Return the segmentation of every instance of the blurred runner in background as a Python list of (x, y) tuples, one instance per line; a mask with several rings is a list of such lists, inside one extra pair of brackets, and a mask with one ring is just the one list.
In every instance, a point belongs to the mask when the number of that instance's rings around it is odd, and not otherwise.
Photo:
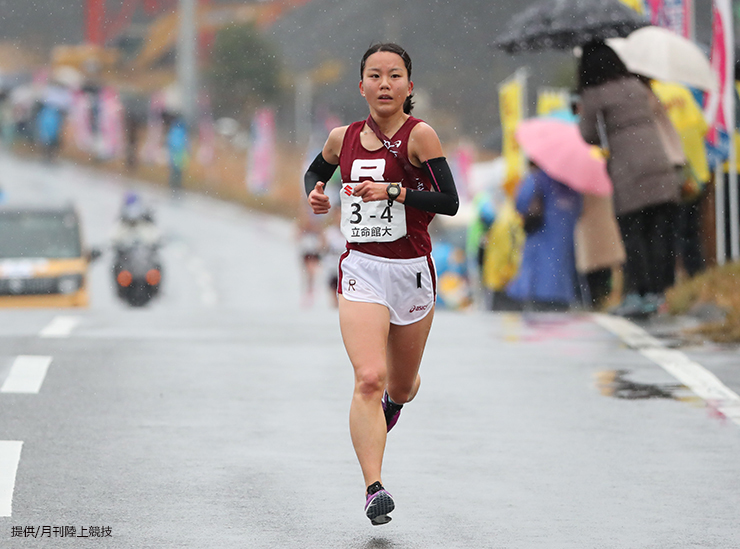
[(303, 290), (302, 307), (311, 307), (314, 301), (316, 278), (320, 267), (321, 253), (323, 246), (323, 239), (320, 227), (312, 214), (308, 213), (301, 216), (298, 221), (297, 228), (298, 233), (297, 236), (299, 252), (302, 266)]
[(330, 295), (330, 302), (333, 308), (338, 308), (338, 267), (341, 256), (346, 250), (346, 242), (340, 228), (340, 210), (336, 209), (333, 216), (333, 220), (325, 227), (323, 235), (323, 249), (322, 260), (326, 274), (326, 278)]

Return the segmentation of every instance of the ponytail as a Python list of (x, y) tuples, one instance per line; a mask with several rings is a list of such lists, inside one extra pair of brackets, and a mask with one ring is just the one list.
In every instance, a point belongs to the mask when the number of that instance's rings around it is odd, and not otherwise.
[(414, 102), (412, 100), (413, 96), (413, 92), (407, 96), (407, 97), (404, 102), (403, 107), (403, 112), (406, 114), (410, 115), (414, 106)]

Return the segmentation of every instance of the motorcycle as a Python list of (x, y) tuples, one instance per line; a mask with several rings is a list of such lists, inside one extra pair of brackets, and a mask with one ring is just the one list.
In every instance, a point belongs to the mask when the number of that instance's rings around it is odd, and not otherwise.
[(134, 307), (141, 307), (145, 305), (159, 293), (162, 277), (162, 268), (157, 245), (140, 242), (134, 242), (128, 245), (115, 247), (115, 258), (113, 272), (118, 296)]

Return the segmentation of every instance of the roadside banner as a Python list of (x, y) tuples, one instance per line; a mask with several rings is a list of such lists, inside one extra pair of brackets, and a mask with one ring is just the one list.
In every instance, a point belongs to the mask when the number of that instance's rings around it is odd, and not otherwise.
[(730, 151), (730, 130), (733, 126), (734, 114), (734, 95), (733, 91), (734, 81), (734, 56), (732, 20), (729, 0), (715, 0), (713, 10), (711, 61), (711, 66), (717, 77), (719, 84), (717, 92), (708, 94), (705, 111), (710, 122), (711, 129), (708, 137), (710, 156), (713, 163), (719, 163), (728, 158)]
[(99, 133), (96, 152), (99, 159), (104, 159), (117, 158), (123, 155), (124, 132), (123, 119), (123, 106), (121, 102), (119, 93), (112, 87), (106, 86), (101, 90), (99, 99), (100, 109), (100, 114)]
[(650, 20), (653, 25), (669, 29), (689, 39), (693, 39), (694, 29), (694, 0), (645, 0), (649, 13)]
[(538, 89), (536, 112), (538, 116), (545, 116), (555, 112), (570, 111), (570, 93), (568, 89), (564, 88), (558, 88), (542, 87)]
[(621, 0), (621, 2), (631, 8), (638, 13), (642, 14), (646, 14), (646, 8), (644, 0)]
[(683, 148), (690, 166), (698, 181), (705, 183), (709, 181), (710, 175), (705, 146), (705, 137), (709, 128), (701, 108), (691, 91), (683, 85), (654, 80), (651, 85), (654, 92), (664, 106), (671, 121), (681, 137)]
[(165, 130), (162, 114), (164, 110), (164, 101), (162, 91), (152, 95), (150, 102), (147, 118), (147, 128), (144, 143), (140, 150), (141, 161), (147, 164), (166, 165), (168, 157), (168, 153), (165, 147)]
[(74, 93), (72, 105), (69, 114), (69, 121), (72, 131), (75, 145), (81, 151), (88, 153), (92, 151), (93, 143), (93, 135), (91, 125), (91, 99), (89, 94), (79, 90)]
[(275, 169), (275, 114), (273, 108), (261, 108), (255, 113), (252, 124), (252, 139), (247, 158), (247, 169), (246, 180), (248, 190), (255, 194), (263, 194), (268, 191), (273, 181)]
[(513, 196), (516, 187), (523, 176), (525, 167), (525, 157), (515, 137), (515, 131), (519, 122), (526, 116), (526, 83), (528, 74), (526, 68), (521, 68), (510, 77), (500, 84), (498, 89), (500, 114), (502, 129), (502, 155), (506, 162), (506, 176), (504, 182), (504, 188), (509, 195)]
[(470, 179), (472, 167), (475, 157), (475, 149), (471, 142), (462, 141), (452, 152), (450, 156), (450, 166), (454, 177), (461, 203), (466, 202), (470, 202), (473, 198), (473, 194), (470, 188)]
[[(715, 166), (716, 174), (717, 262), (722, 265), (725, 260), (725, 245), (724, 222), (726, 214), (725, 202), (729, 198), (730, 240), (731, 257), (737, 260), (740, 256), (740, 236), (739, 232), (740, 218), (738, 208), (737, 168), (734, 131), (735, 119), (734, 53), (733, 18), (731, 0), (714, 0), (713, 7), (711, 65), (719, 83), (718, 92), (709, 94), (705, 111), (710, 124), (710, 131), (707, 138), (710, 163)], [(729, 197), (724, 196), (723, 174), (722, 163), (728, 161), (728, 183)]]

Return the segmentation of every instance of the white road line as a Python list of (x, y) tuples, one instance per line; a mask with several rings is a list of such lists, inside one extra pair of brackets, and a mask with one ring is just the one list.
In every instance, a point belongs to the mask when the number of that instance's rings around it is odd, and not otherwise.
[(661, 342), (633, 323), (623, 318), (602, 314), (594, 314), (594, 318), (597, 323), (620, 338), (629, 346), (637, 350), (644, 356), (662, 367), (697, 395), (715, 408), (736, 424), (740, 426), (740, 396), (725, 385), (716, 376), (701, 365), (691, 360), (680, 351), (666, 348)]
[(12, 502), (17, 470), (23, 442), (21, 441), (0, 441), (0, 517), (10, 517), (12, 513)]
[(1, 393), (38, 393), (43, 382), (49, 366), (52, 361), (52, 356), (46, 356), (22, 355), (17, 357), (12, 366), (8, 376), (0, 389)]
[(43, 338), (61, 338), (68, 337), (72, 331), (81, 321), (80, 317), (74, 316), (58, 316), (53, 319), (45, 328), (41, 330), (39, 336)]
[(193, 275), (200, 290), (201, 296), (201, 303), (208, 307), (213, 307), (218, 303), (218, 298), (214, 285), (213, 278), (206, 268), (202, 259), (197, 256), (192, 256), (188, 263), (188, 268)]

